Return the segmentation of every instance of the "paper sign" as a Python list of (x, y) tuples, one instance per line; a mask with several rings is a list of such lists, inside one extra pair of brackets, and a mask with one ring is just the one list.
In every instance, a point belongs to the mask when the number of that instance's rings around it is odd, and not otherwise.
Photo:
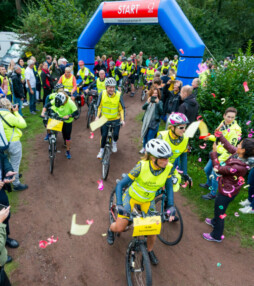
[(84, 225), (80, 225), (76, 224), (76, 214), (73, 214), (72, 219), (71, 229), (70, 232), (72, 235), (76, 235), (80, 236), (85, 235), (88, 231), (91, 225), (91, 224)]
[(191, 123), (186, 130), (184, 135), (187, 137), (192, 138), (193, 138), (195, 134), (199, 127), (201, 121), (196, 121), (192, 123)]
[(94, 121), (91, 123), (90, 124), (90, 128), (92, 132), (104, 125), (108, 120), (105, 116), (103, 116), (98, 119), (100, 120)]
[(134, 226), (133, 236), (155, 235), (156, 235), (160, 234), (161, 228), (161, 217), (159, 216), (151, 216), (153, 217), (139, 218), (134, 218), (133, 221), (133, 228)]
[(63, 121), (61, 121), (49, 118), (51, 119), (48, 120), (47, 129), (61, 132), (63, 127)]
[(199, 129), (200, 131), (200, 136), (203, 136), (201, 137), (205, 136), (209, 136), (210, 134), (208, 130), (208, 128), (205, 122), (204, 121), (200, 121)]
[(25, 54), (27, 58), (31, 57), (32, 56), (32, 52), (26, 52)]

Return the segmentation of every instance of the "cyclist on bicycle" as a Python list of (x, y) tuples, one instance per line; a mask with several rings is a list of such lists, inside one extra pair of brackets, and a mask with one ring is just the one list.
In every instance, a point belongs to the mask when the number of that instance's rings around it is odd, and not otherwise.
[(188, 119), (185, 115), (181, 113), (174, 112), (169, 115), (168, 122), (167, 120), (169, 130), (161, 131), (158, 134), (157, 138), (165, 140), (170, 146), (172, 150), (173, 154), (169, 161), (173, 164), (175, 169), (179, 164), (179, 156), (182, 155), (182, 165), (180, 169), (184, 172), (182, 176), (185, 182), (188, 181), (189, 184), (192, 185), (192, 181), (191, 177), (187, 173), (187, 158), (188, 144), (189, 138), (184, 135), (188, 123), (189, 123)]
[(102, 159), (106, 142), (108, 131), (108, 124), (115, 124), (119, 126), (114, 127), (113, 133), (112, 152), (117, 152), (117, 141), (119, 137), (120, 125), (120, 120), (123, 126), (125, 125), (124, 118), (124, 112), (125, 108), (123, 100), (119, 91), (115, 91), (116, 82), (114, 78), (106, 78), (106, 90), (102, 91), (100, 95), (99, 94), (98, 105), (97, 116), (95, 120), (99, 119), (100, 115), (105, 116), (108, 120), (108, 122), (104, 124), (101, 128), (101, 147), (99, 152), (97, 156), (98, 159)]
[[(135, 94), (134, 81), (135, 83), (135, 66), (132, 61), (132, 59), (130, 56), (127, 60), (127, 65), (126, 63), (125, 68), (124, 70), (128, 72), (128, 78), (131, 84), (131, 96), (132, 98)], [(122, 69), (123, 71), (123, 68)]]
[(160, 68), (159, 66), (159, 70), (160, 70), (162, 74), (165, 69), (168, 71), (167, 75), (169, 72), (170, 67), (169, 63), (169, 59), (167, 58), (165, 58), (163, 62), (163, 64)]
[(119, 92), (121, 92), (122, 80), (122, 74), (119, 68), (115, 66), (115, 62), (113, 61), (110, 62), (109, 77), (111, 77), (115, 78), (115, 79), (117, 83), (117, 87)]
[(154, 60), (154, 67), (157, 71), (158, 69), (160, 65), (160, 64), (157, 57), (155, 57)]
[[(114, 242), (114, 232), (123, 232), (126, 228), (128, 224), (128, 216), (136, 204), (141, 206), (141, 210), (146, 213), (150, 210), (155, 212), (155, 198), (157, 190), (165, 186), (167, 195), (167, 203), (166, 210), (169, 215), (169, 220), (173, 222), (176, 210), (174, 206), (174, 199), (173, 190), (170, 186), (172, 183), (171, 177), (171, 172), (173, 165), (169, 163), (169, 159), (172, 155), (171, 149), (168, 143), (160, 139), (151, 139), (146, 145), (146, 153), (145, 155), (130, 172), (127, 176), (122, 179), (116, 186), (116, 195), (118, 215), (116, 222), (112, 223), (109, 228), (107, 236), (107, 241), (111, 246)], [(155, 235), (147, 237), (147, 248), (151, 263), (155, 265), (159, 263), (153, 251), (153, 247), (155, 243), (156, 237)], [(125, 192), (122, 197), (122, 191), (127, 188)]]
[(63, 92), (59, 92), (55, 97), (54, 99), (50, 101), (47, 105), (44, 106), (42, 111), (41, 116), (44, 117), (47, 110), (50, 109), (55, 113), (57, 113), (59, 117), (65, 119), (64, 123), (63, 124), (62, 133), (64, 141), (64, 145), (65, 145), (67, 150), (66, 151), (65, 156), (66, 154), (67, 159), (71, 159), (70, 149), (71, 145), (71, 140), (72, 124), (73, 120), (79, 116), (79, 113), (75, 104), (68, 95), (67, 95)]
[(58, 82), (58, 83), (63, 85), (65, 89), (66, 89), (70, 92), (71, 96), (71, 98), (74, 102), (75, 99), (77, 87), (76, 79), (74, 75), (71, 74), (71, 69), (70, 67), (66, 67), (65, 69), (65, 73), (61, 76)]
[(149, 65), (145, 73), (145, 85), (147, 82), (148, 86), (148, 90), (149, 90), (152, 84), (152, 82), (155, 76), (155, 71), (157, 70), (153, 67), (153, 63), (151, 62), (149, 62)]
[(85, 64), (83, 60), (80, 60), (78, 63), (78, 64), (80, 68), (77, 74), (77, 79), (81, 78), (82, 80), (82, 87), (86, 87), (88, 85), (94, 80), (94, 76), (92, 72), (86, 67), (85, 68)]
[(102, 92), (102, 91), (106, 89), (105, 83), (106, 81), (106, 77), (105, 72), (104, 70), (100, 70), (99, 73), (99, 77), (90, 84), (89, 83), (88, 88), (84, 91), (87, 93), (88, 93), (90, 89), (94, 89), (96, 86), (96, 88), (98, 92), (98, 94)]

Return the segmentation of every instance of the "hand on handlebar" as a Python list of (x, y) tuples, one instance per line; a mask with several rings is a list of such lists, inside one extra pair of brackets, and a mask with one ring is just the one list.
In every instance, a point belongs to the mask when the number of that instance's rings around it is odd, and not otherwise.
[(116, 209), (118, 213), (118, 214), (123, 215), (127, 214), (126, 213), (126, 211), (123, 206), (124, 205), (118, 205), (117, 204)]
[(166, 212), (167, 212), (167, 216), (169, 216), (169, 220), (170, 222), (174, 220), (175, 216), (176, 210), (174, 206), (169, 206), (171, 207), (167, 207)]
[(95, 119), (95, 121), (99, 120), (99, 119), (98, 115)]
[(71, 117), (69, 115), (65, 115), (67, 116), (61, 117), (66, 120), (67, 120)]

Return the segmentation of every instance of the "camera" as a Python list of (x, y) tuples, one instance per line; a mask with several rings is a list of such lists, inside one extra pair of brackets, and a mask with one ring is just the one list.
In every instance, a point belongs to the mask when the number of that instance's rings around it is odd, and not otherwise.
[(155, 96), (151, 96), (151, 103), (155, 103), (156, 101), (156, 97)]

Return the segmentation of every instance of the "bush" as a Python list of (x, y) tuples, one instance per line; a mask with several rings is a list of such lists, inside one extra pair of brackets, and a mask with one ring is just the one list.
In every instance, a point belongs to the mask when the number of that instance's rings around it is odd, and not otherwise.
[[(245, 122), (254, 120), (253, 110), (254, 96), (253, 98), (254, 82), (254, 58), (251, 54), (252, 41), (249, 41), (248, 48), (245, 55), (240, 50), (233, 63), (228, 65), (227, 69), (220, 67), (213, 72), (208, 78), (206, 86), (201, 88), (198, 94), (197, 100), (198, 100), (200, 107), (199, 113), (208, 127), (210, 133), (213, 133), (223, 119), (224, 111), (229, 107), (234, 107), (238, 110), (237, 119), (238, 124), (242, 127), (242, 138), (247, 137), (251, 128), (254, 128), (254, 122), (247, 126)], [(203, 143), (199, 140), (195, 140), (193, 143), (195, 151), (200, 155), (204, 155), (211, 151), (210, 144), (208, 146), (205, 150), (202, 150), (197, 146)], [(245, 92), (243, 85), (243, 81), (248, 83), (249, 91)], [(224, 105), (223, 103), (222, 98), (226, 99)], [(213, 97), (212, 92), (217, 96)]]

